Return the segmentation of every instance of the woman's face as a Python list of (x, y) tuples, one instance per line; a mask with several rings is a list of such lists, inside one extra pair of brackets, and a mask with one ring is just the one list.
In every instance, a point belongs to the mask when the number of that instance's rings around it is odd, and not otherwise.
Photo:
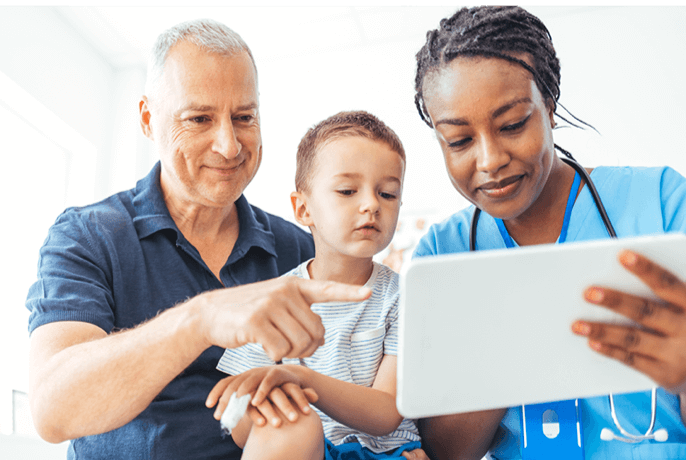
[(531, 74), (521, 66), (502, 59), (494, 58), (471, 57), (457, 58), (426, 76), (423, 87), (425, 105), (444, 155), (447, 170), (454, 187), (468, 200), (492, 216), (506, 220), (518, 218), (536, 202), (544, 188), (557, 158), (554, 152), (552, 130), (554, 124), (552, 107), (547, 105)]

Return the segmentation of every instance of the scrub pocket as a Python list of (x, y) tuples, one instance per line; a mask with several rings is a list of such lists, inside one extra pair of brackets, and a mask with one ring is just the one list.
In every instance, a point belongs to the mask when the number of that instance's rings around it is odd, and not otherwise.
[(384, 353), (384, 347), (385, 327), (354, 333), (350, 338), (350, 370), (353, 381), (356, 384), (371, 387), (373, 383)]

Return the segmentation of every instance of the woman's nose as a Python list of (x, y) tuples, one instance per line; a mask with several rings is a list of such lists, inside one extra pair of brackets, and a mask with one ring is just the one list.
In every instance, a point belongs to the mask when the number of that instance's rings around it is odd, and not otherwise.
[(476, 166), (479, 171), (490, 172), (495, 172), (497, 171), (510, 162), (510, 156), (500, 143), (493, 139), (483, 138), (477, 147), (478, 149)]

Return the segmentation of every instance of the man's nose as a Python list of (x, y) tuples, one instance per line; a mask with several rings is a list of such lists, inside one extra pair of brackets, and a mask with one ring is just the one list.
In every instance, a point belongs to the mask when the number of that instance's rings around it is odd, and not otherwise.
[(223, 121), (216, 127), (214, 141), (212, 147), (213, 152), (221, 155), (227, 159), (235, 158), (240, 152), (242, 146), (238, 140), (232, 123), (228, 121)]

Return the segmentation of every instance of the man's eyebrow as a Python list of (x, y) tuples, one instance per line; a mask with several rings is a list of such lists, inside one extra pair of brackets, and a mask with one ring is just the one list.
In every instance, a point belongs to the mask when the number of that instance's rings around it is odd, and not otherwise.
[[(191, 103), (181, 107), (181, 108), (174, 112), (178, 115), (188, 111), (201, 112), (207, 112), (216, 110), (216, 107), (211, 105), (198, 105)], [(251, 103), (240, 106), (236, 108), (236, 111), (240, 111), (253, 110), (258, 108), (258, 102), (251, 102)]]
[[(517, 105), (523, 103), (530, 103), (533, 101), (528, 97), (524, 97), (512, 101), (502, 106), (497, 109), (491, 114), (491, 118), (493, 119), (497, 118), (511, 109)], [(469, 124), (465, 119), (459, 118), (445, 118), (447, 119), (442, 119), (435, 122), (435, 126), (442, 124), (446, 124), (456, 126), (465, 126)]]
[(198, 105), (191, 103), (180, 108), (174, 113), (179, 114), (189, 111), (202, 112), (211, 111), (215, 109), (215, 107), (210, 105)]

